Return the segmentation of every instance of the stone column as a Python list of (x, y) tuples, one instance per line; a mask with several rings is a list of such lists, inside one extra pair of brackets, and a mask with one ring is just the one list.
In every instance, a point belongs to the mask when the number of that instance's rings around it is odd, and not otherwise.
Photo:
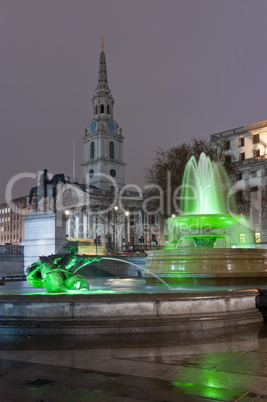
[(82, 238), (83, 236), (83, 211), (81, 208), (78, 213), (78, 238)]
[(88, 229), (87, 231), (88, 225), (88, 212), (89, 211), (85, 210), (83, 212), (83, 238), (88, 238)]
[(69, 218), (68, 223), (68, 234), (70, 238), (73, 238), (74, 236), (74, 211), (72, 210), (70, 210)]
[(93, 217), (90, 213), (88, 209), (88, 227), (87, 232), (88, 230), (88, 235), (89, 239), (93, 239)]

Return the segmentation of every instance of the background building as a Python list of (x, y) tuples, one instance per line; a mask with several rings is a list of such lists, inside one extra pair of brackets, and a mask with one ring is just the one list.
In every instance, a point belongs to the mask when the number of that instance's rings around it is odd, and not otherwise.
[[(249, 220), (252, 228), (255, 232), (255, 241), (259, 243), (263, 242), (267, 244), (267, 198), (266, 194), (267, 174), (267, 119), (260, 122), (245, 126), (240, 127), (223, 132), (211, 135), (211, 143), (219, 147), (224, 147), (224, 152), (225, 164), (230, 166), (233, 170), (232, 181), (237, 203), (240, 213), (249, 216)], [(243, 239), (245, 243), (247, 239)]]
[(23, 217), (34, 211), (33, 206), (29, 204), (29, 197), (25, 196), (12, 200), (12, 205), (5, 203), (0, 205), (0, 244), (5, 244), (9, 243), (15, 245), (20, 245), (20, 244), (24, 237), (24, 226), (22, 222)]
[(114, 190), (116, 185), (121, 189), (125, 184), (125, 165), (123, 161), (123, 141), (122, 130), (114, 119), (113, 114), (114, 99), (109, 88), (108, 81), (106, 61), (103, 44), (102, 45), (102, 51), (100, 55), (98, 81), (96, 90), (92, 100), (93, 106), (93, 119), (90, 121), (85, 130), (85, 135), (83, 139), (84, 147), (83, 179), (84, 183), (88, 183), (104, 190)]

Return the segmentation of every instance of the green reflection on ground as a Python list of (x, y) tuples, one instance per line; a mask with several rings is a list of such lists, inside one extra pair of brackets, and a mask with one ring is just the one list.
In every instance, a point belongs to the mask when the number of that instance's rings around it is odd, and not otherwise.
[[(98, 290), (81, 290), (77, 291), (73, 290), (68, 290), (64, 292), (39, 292), (41, 291), (37, 292), (24, 293), (24, 294), (29, 296), (38, 295), (54, 295), (58, 293), (61, 295), (64, 294), (88, 294), (86, 295), (95, 294), (112, 294), (117, 293), (116, 291), (108, 290), (96, 289)], [(14, 294), (16, 294), (15, 291)], [(12, 294), (11, 292), (10, 294)]]
[(188, 395), (203, 396), (201, 397), (213, 398), (217, 400), (224, 401), (232, 401), (237, 399), (246, 394), (245, 391), (220, 388), (213, 386), (211, 381), (209, 385), (201, 385), (192, 383), (172, 382), (172, 384), (175, 388), (178, 393), (183, 393)]

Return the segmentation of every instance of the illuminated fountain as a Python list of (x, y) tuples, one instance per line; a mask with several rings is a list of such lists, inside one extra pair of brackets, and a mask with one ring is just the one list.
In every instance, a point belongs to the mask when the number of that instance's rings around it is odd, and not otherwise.
[(234, 199), (227, 174), (223, 166), (212, 161), (202, 152), (198, 164), (193, 156), (188, 162), (184, 174), (181, 192), (181, 216), (173, 217), (168, 220), (169, 227), (174, 234), (179, 237), (176, 244), (164, 250), (148, 251), (146, 270), (144, 274), (147, 283), (161, 283), (157, 278), (171, 284), (193, 283), (198, 284), (267, 284), (267, 262), (265, 250), (250, 248), (230, 248), (230, 236), (226, 232), (226, 228), (237, 226), (241, 224), (247, 225), (248, 221), (243, 217), (236, 215), (236, 209)]
[[(116, 279), (111, 279), (110, 292), (100, 287), (95, 292), (85, 278), (78, 273), (80, 268), (90, 263), (94, 257), (79, 254), (76, 248), (70, 247), (68, 255), (42, 257), (27, 270), (27, 281), (34, 287), (44, 287), (46, 291), (36, 291), (19, 294), (13, 292), (0, 295), (0, 325), (2, 333), (50, 335), (95, 334), (155, 333), (174, 331), (193, 331), (255, 323), (263, 320), (260, 310), (265, 314), (267, 302), (266, 289), (261, 285), (267, 283), (266, 251), (259, 249), (229, 248), (230, 239), (226, 232), (227, 228), (243, 222), (236, 214), (233, 199), (229, 191), (229, 183), (225, 170), (214, 164), (203, 153), (198, 163), (192, 158), (186, 168), (181, 196), (183, 212), (182, 216), (169, 219), (169, 225), (176, 236), (177, 244), (171, 249), (148, 251), (147, 264), (142, 278), (135, 279), (133, 284), (126, 285), (127, 290), (122, 292), (116, 288)], [(95, 256), (95, 260), (103, 260), (114, 259), (110, 257)], [(166, 284), (161, 288), (152, 284)]]

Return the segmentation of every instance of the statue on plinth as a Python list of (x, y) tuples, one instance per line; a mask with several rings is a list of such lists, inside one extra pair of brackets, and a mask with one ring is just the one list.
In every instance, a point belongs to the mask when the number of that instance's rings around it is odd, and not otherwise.
[(54, 206), (54, 210), (56, 210), (57, 185), (60, 181), (61, 182), (66, 185), (66, 182), (65, 177), (63, 173), (54, 175), (50, 181), (49, 178), (47, 174), (47, 169), (44, 169), (44, 171), (40, 178), (40, 185), (35, 187), (31, 188), (29, 196), (29, 203), (31, 204), (34, 195), (36, 197), (35, 200), (35, 210), (38, 211), (40, 210), (38, 204), (40, 200), (44, 197), (45, 198), (49, 197), (49, 210), (51, 210), (51, 198), (53, 198)]

